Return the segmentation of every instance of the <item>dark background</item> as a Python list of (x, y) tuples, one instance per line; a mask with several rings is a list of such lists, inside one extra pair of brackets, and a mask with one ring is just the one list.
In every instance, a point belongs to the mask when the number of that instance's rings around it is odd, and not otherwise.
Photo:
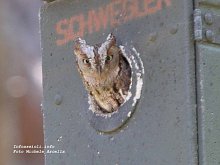
[(41, 55), (40, 48), (39, 20), (38, 15), (39, 9), (42, 4), (41, 0), (1, 0), (0, 3), (0, 76), (0, 143), (0, 165), (39, 165), (44, 164), (44, 159), (43, 154), (13, 154), (13, 145), (35, 145), (33, 144), (43, 145), (43, 125), (41, 109), (42, 91)]

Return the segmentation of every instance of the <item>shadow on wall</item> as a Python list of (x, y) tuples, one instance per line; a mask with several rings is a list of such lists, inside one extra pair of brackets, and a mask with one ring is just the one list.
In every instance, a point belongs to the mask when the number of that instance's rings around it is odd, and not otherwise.
[(43, 125), (41, 109), (40, 105), (42, 97), (41, 68), (41, 61), (39, 27), (38, 11), (41, 4), (40, 0), (0, 0), (0, 19), (1, 23), (0, 30), (0, 95), (0, 165), (14, 164), (19, 165), (44, 165), (44, 154), (16, 154), (12, 152), (20, 150), (14, 148), (14, 145), (43, 145)]

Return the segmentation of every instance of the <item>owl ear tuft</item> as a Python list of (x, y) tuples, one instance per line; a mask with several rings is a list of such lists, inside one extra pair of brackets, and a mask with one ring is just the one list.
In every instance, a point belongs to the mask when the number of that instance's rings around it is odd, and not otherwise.
[(105, 44), (107, 48), (109, 48), (115, 45), (116, 45), (116, 38), (115, 37), (111, 32), (106, 39), (105, 43), (103, 44)]
[(111, 32), (106, 39), (106, 42), (109, 42), (110, 45), (115, 45), (116, 43), (116, 38), (115, 37)]
[(74, 45), (73, 49), (76, 56), (80, 54), (82, 52), (81, 47), (86, 44), (86, 41), (81, 39), (81, 38), (78, 37), (74, 42)]
[(81, 39), (81, 38), (78, 37), (74, 42), (75, 46), (74, 47), (74, 51), (76, 49), (80, 49), (81, 46), (86, 44), (86, 41)]

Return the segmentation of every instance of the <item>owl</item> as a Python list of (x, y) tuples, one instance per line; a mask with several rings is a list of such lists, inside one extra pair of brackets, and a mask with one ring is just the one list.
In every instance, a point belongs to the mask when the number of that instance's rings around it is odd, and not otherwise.
[(86, 41), (80, 38), (76, 39), (74, 49), (74, 53), (76, 57), (76, 61), (78, 69), (85, 87), (87, 89), (90, 99), (95, 106), (103, 113), (111, 113), (117, 111), (121, 105), (125, 102), (126, 97), (128, 93), (129, 87), (131, 83), (131, 69), (129, 64), (127, 60), (123, 55), (121, 50), (116, 44), (116, 39), (113, 34), (109, 34), (105, 42), (101, 44), (98, 44), (93, 46), (87, 45)]

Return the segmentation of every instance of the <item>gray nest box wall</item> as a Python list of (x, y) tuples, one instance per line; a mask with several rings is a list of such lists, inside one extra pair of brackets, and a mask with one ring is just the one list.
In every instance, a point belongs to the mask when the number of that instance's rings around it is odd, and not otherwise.
[[(44, 4), (40, 12), (43, 77), (43, 105), (45, 145), (49, 147), (45, 149), (45, 161), (46, 165), (62, 164), (91, 165), (198, 165), (197, 126), (196, 60), (193, 32), (193, 2), (180, 0), (105, 0), (101, 1), (95, 0), (60, 0)], [(76, 67), (75, 56), (73, 52), (74, 41), (78, 36), (84, 39), (91, 45), (104, 42), (109, 33), (113, 33), (117, 41), (117, 45), (123, 45), (129, 51), (138, 56), (143, 64), (144, 69), (142, 77), (143, 83), (140, 93), (140, 98), (133, 107), (131, 102), (127, 102), (127, 108), (119, 109), (121, 115), (114, 117), (96, 117), (89, 109), (88, 96)], [(205, 54), (209, 49), (200, 45), (197, 50), (204, 49)], [(210, 58), (201, 57), (200, 59), (209, 62)], [(207, 73), (201, 65), (201, 72)], [(135, 96), (135, 88), (131, 93)], [(216, 47), (213, 51), (219, 52)]]

